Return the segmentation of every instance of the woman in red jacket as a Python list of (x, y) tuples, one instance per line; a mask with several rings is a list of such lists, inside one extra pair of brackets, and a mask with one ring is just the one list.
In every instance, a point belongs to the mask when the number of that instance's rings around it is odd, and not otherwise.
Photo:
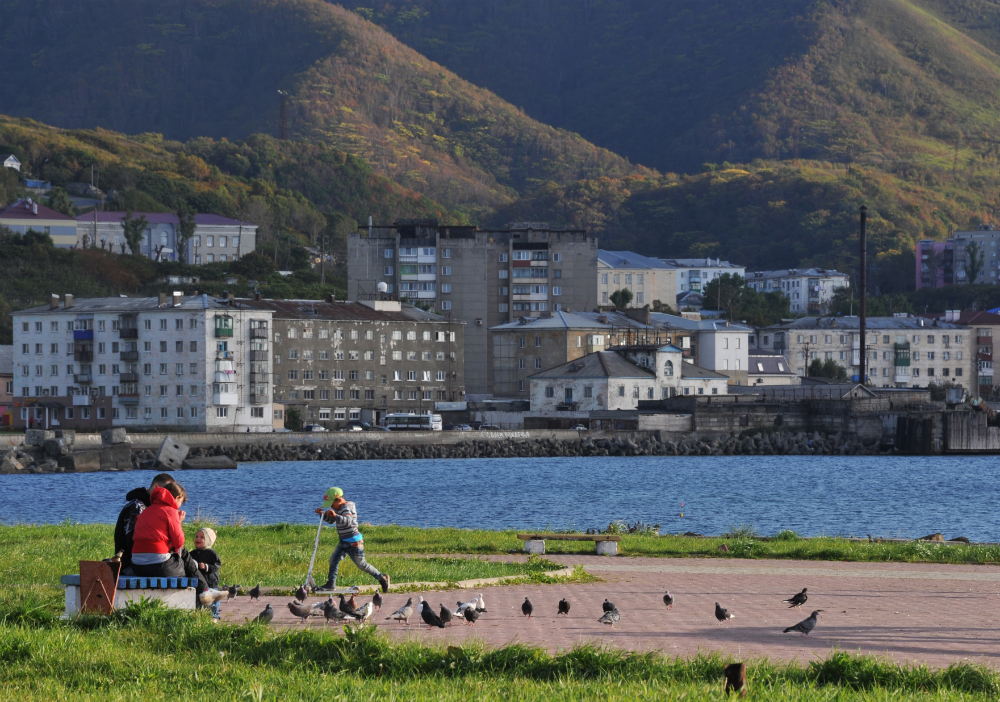
[(181, 524), (186, 514), (179, 509), (187, 497), (184, 489), (176, 482), (163, 487), (154, 487), (150, 492), (151, 504), (142, 511), (136, 520), (132, 558), (133, 570), (138, 577), (186, 577), (186, 568), (182, 556), (185, 539)]

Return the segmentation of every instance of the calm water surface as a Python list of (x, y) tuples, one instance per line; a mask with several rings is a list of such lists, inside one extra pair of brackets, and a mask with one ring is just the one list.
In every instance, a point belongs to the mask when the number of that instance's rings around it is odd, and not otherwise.
[[(663, 457), (605, 458), (291, 462), (241, 464), (237, 471), (190, 471), (177, 474), (189, 495), (188, 513), (204, 512), (221, 521), (240, 516), (254, 523), (297, 522), (314, 523), (313, 509), (319, 505), (326, 487), (338, 485), (357, 503), (361, 521), (409, 525), (530, 529), (602, 527), (615, 518), (662, 524), (663, 531), (717, 534), (736, 524), (754, 524), (759, 534), (791, 529), (803, 535), (900, 535), (915, 537), (940, 531), (948, 538), (962, 535), (976, 541), (1000, 541), (1000, 523), (997, 518), (1000, 459), (993, 457)], [(0, 522), (114, 522), (128, 489), (149, 484), (153, 471), (0, 477)]]

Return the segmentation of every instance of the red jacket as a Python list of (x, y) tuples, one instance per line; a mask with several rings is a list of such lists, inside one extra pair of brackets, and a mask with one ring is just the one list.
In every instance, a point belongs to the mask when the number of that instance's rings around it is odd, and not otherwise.
[(155, 487), (151, 493), (151, 504), (140, 513), (135, 524), (133, 553), (163, 553), (178, 552), (183, 548), (185, 540), (179, 517), (178, 508), (175, 498), (163, 487)]

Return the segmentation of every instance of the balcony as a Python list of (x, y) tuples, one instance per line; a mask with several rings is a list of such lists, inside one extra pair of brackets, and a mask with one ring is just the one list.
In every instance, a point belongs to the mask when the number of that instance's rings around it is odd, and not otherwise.
[(120, 360), (124, 362), (137, 362), (139, 359), (139, 351), (121, 351), (120, 354)]
[(897, 372), (894, 376), (894, 383), (899, 384), (904, 384), (910, 382), (911, 377), (908, 373), (904, 375)]
[(72, 396), (72, 403), (74, 407), (79, 406), (90, 406), (92, 403), (92, 399), (90, 395), (86, 394), (78, 394)]
[(217, 360), (232, 360), (234, 357), (234, 353), (230, 351), (218, 351), (217, 354)]
[(74, 353), (74, 360), (78, 362), (89, 363), (93, 361), (93, 351), (78, 351)]
[(267, 361), (269, 352), (267, 351), (249, 351), (249, 361)]
[(74, 330), (73, 335), (74, 340), (93, 340), (93, 330)]
[(250, 404), (265, 404), (269, 402), (269, 394), (250, 394)]
[(134, 373), (129, 372), (125, 373), (119, 373), (119, 380), (122, 384), (129, 383), (137, 383), (139, 380), (139, 373)]
[(92, 374), (77, 374), (73, 375), (75, 384), (89, 384), (93, 382), (93, 378)]
[(119, 328), (119, 339), (138, 339), (138, 328)]
[(250, 339), (268, 339), (268, 328), (252, 328), (250, 331)]
[(271, 379), (271, 373), (257, 373), (251, 372), (249, 375), (249, 382), (252, 384), (264, 383), (265, 384), (270, 383)]
[(139, 393), (131, 394), (120, 394), (116, 397), (118, 397), (119, 404), (139, 404)]
[(229, 338), (233, 337), (233, 328), (228, 328), (216, 327), (215, 332), (216, 338)]
[(236, 393), (214, 393), (212, 405), (223, 406), (231, 406), (239, 404), (239, 395)]
[(992, 346), (992, 336), (978, 336), (977, 339), (977, 346)]

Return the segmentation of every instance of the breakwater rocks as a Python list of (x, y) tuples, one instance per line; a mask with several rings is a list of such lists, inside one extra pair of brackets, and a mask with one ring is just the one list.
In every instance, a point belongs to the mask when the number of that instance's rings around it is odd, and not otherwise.
[[(661, 439), (653, 435), (638, 437), (583, 437), (573, 440), (544, 439), (497, 441), (469, 439), (450, 444), (410, 445), (362, 440), (339, 443), (317, 443), (306, 445), (291, 445), (275, 442), (257, 445), (204, 447), (192, 449), (188, 457), (225, 456), (239, 462), (272, 461), (428, 459), (433, 458), (496, 458), (541, 457), (778, 455), (873, 455), (891, 453), (891, 449), (882, 450), (877, 440), (868, 444), (840, 434), (830, 436), (817, 432), (762, 432), (753, 434), (732, 434), (714, 437), (690, 437), (679, 439)], [(137, 450), (133, 456), (144, 466), (150, 466), (155, 453), (149, 450)]]

